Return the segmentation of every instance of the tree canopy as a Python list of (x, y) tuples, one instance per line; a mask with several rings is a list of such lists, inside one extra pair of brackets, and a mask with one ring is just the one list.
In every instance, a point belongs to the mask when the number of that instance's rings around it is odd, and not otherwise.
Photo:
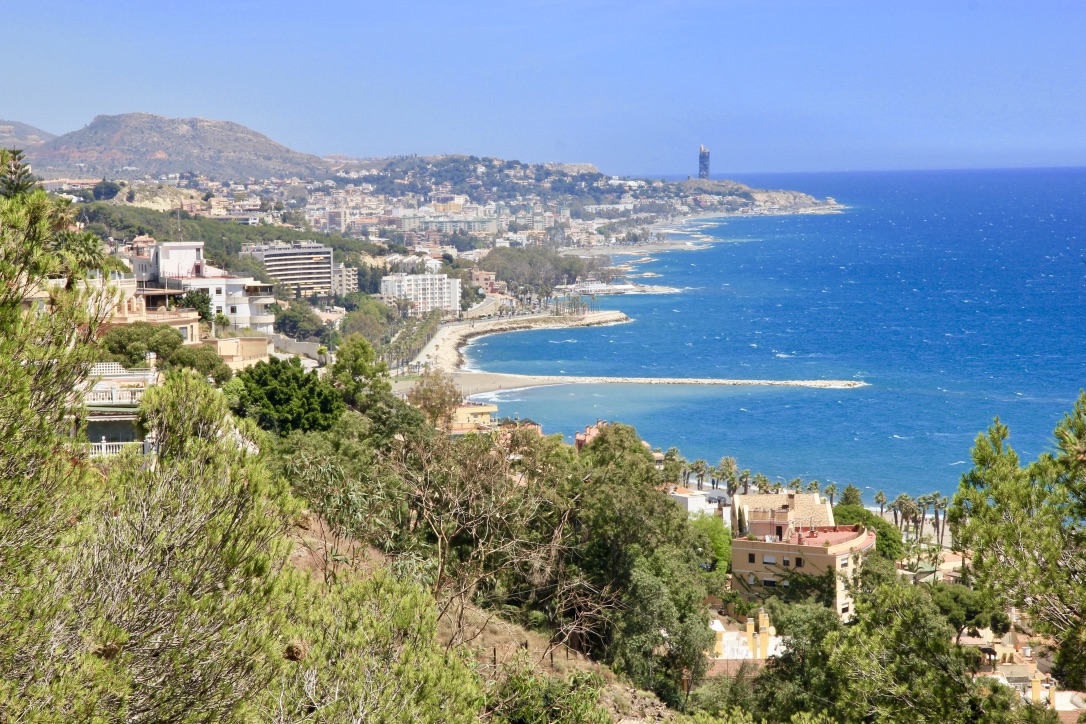
[(993, 592), (1003, 605), (1015, 605), (1027, 612), (1040, 631), (1051, 634), (1059, 643), (1056, 669), (1069, 686), (1086, 687), (1086, 582), (1079, 573), (1086, 563), (1086, 402), (1085, 392), (1056, 428), (1057, 454), (1046, 453), (1024, 467), (1008, 442), (1010, 430), (997, 419), (986, 434), (978, 436), (973, 451), (973, 468), (964, 476), (949, 513), (955, 545), (970, 553), (970, 578), (974, 585)]
[(320, 379), (316, 373), (306, 372), (297, 356), (285, 361), (273, 357), (267, 362), (260, 362), (238, 373), (232, 382), (231, 393), (236, 395), (233, 411), (242, 417), (252, 418), (263, 429), (285, 436), (294, 430), (316, 431), (329, 429), (344, 411), (345, 405), (333, 386)]

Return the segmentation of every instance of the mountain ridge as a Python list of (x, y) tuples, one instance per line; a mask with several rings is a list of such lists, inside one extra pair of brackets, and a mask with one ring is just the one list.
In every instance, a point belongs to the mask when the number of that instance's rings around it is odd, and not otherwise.
[(55, 138), (56, 135), (22, 122), (0, 119), (0, 147), (26, 150), (38, 147)]
[(295, 151), (239, 123), (195, 117), (173, 118), (147, 113), (127, 113), (115, 115), (98, 115), (82, 129), (55, 137), (29, 150), (27, 154), (38, 175), (48, 178), (75, 175), (85, 177), (135, 178), (173, 173), (196, 173), (219, 179), (303, 177), (323, 177), (331, 172), (334, 163), (318, 156)]

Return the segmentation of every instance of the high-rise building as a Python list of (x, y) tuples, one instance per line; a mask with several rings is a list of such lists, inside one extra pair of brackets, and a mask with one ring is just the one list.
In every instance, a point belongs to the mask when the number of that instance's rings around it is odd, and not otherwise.
[(272, 278), (293, 290), (299, 295), (320, 294), (328, 294), (332, 292), (333, 282), (333, 257), (331, 248), (313, 241), (304, 240), (287, 243), (281, 242), (243, 244), (240, 254), (244, 256), (251, 256), (262, 264)]
[(699, 149), (699, 170), (698, 177), (701, 179), (709, 179), (710, 175), (710, 151), (702, 144)]

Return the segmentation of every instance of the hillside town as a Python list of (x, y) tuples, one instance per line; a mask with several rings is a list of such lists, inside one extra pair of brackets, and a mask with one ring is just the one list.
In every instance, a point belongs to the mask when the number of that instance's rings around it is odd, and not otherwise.
[[(249, 225), (283, 225), (381, 243), (390, 238), (403, 245), (431, 244), (450, 235), (489, 240), (493, 246), (525, 246), (545, 243), (581, 247), (648, 239), (647, 228), (662, 220), (704, 213), (745, 214), (824, 212), (836, 209), (833, 199), (820, 201), (796, 192), (755, 190), (732, 182), (707, 180), (673, 181), (606, 176), (588, 164), (526, 164), (496, 159), (451, 156), (373, 163), (371, 169), (338, 173), (325, 180), (299, 178), (219, 181), (197, 174), (174, 174), (124, 181), (126, 191), (115, 198), (122, 201)], [(94, 199), (86, 193), (102, 180), (59, 178), (46, 181), (47, 189), (70, 195), (73, 200)], [(162, 205), (165, 189), (176, 190), (175, 201)]]
[[(269, 228), (272, 236), (228, 246), (206, 239), (95, 236), (78, 216), (85, 192), (106, 182), (50, 181), (47, 196), (27, 174), (1, 203), (13, 259), (36, 243), (47, 262), (10, 275), (5, 330), (44, 345), (49, 362), (80, 356), (52, 398), (65, 400), (49, 439), (100, 475), (157, 476), (197, 454), (218, 475), (241, 465), (271, 466), (306, 508), (277, 524), (290, 532), (280, 547), (327, 577), (366, 575), (370, 555), (405, 567), (435, 560), (450, 568), (411, 578), (442, 608), (426, 638), (476, 657), (482, 687), (510, 681), (503, 667), (526, 665), (545, 682), (608, 665), (620, 684), (591, 678), (593, 697), (615, 697), (597, 721), (754, 722), (731, 717), (720, 696), (782, 723), (813, 710), (774, 693), (798, 681), (831, 698), (834, 715), (803, 722), (868, 721), (849, 715), (858, 701), (888, 709), (890, 722), (936, 707), (994, 707), (1006, 721), (1076, 722), (1086, 707), (1068, 645), (1038, 612), (982, 587), (984, 537), (959, 500), (932, 495), (864, 498), (860, 489), (800, 480), (772, 482), (725, 457), (716, 465), (653, 446), (628, 426), (597, 419), (567, 443), (530, 420), (501, 418), (497, 404), (470, 399), (456, 376), (459, 348), (472, 334), (545, 326), (620, 323), (625, 315), (591, 309), (594, 295), (638, 290), (636, 285), (611, 284), (634, 268), (579, 254), (587, 248), (657, 241), (652, 225), (695, 212), (750, 214), (826, 212), (834, 205), (729, 185), (614, 180), (589, 170), (455, 160), (464, 177), (437, 182), (442, 165), (394, 165), (319, 182), (297, 180), (219, 184), (198, 176), (118, 183), (115, 197), (138, 199), (170, 187), (194, 197), (163, 217)], [(21, 227), (17, 208), (50, 204), (59, 230), (48, 241)], [(874, 673), (891, 693), (921, 680), (920, 705), (883, 692), (856, 694), (850, 677)], [(287, 661), (303, 665), (320, 638), (311, 629), (280, 645)], [(21, 354), (0, 360), (14, 379), (35, 368)], [(641, 695), (656, 702), (639, 710), (626, 699)], [(47, 328), (72, 319), (59, 341)], [(210, 519), (223, 513), (212, 500), (201, 514)], [(168, 498), (173, 478), (153, 490)], [(141, 515), (120, 505), (116, 517)], [(274, 238), (289, 229), (303, 238)]]

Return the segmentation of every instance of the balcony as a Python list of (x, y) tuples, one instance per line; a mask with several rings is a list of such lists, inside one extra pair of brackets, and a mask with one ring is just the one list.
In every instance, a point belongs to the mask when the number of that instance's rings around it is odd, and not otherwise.
[(87, 443), (87, 447), (88, 455), (93, 458), (114, 456), (120, 454), (126, 450), (134, 450), (143, 455), (148, 455), (155, 452), (155, 446), (153, 440), (121, 442), (107, 442), (103, 439), (100, 443)]
[(269, 325), (275, 323), (275, 316), (271, 314), (254, 314), (249, 316), (249, 325)]
[(108, 405), (127, 406), (138, 405), (147, 388), (124, 388), (110, 387), (105, 389), (92, 390), (86, 393), (84, 400), (87, 405)]
[(167, 323), (173, 321), (198, 321), (200, 315), (194, 309), (180, 308), (169, 310), (161, 308), (147, 311), (147, 321), (154, 323)]

